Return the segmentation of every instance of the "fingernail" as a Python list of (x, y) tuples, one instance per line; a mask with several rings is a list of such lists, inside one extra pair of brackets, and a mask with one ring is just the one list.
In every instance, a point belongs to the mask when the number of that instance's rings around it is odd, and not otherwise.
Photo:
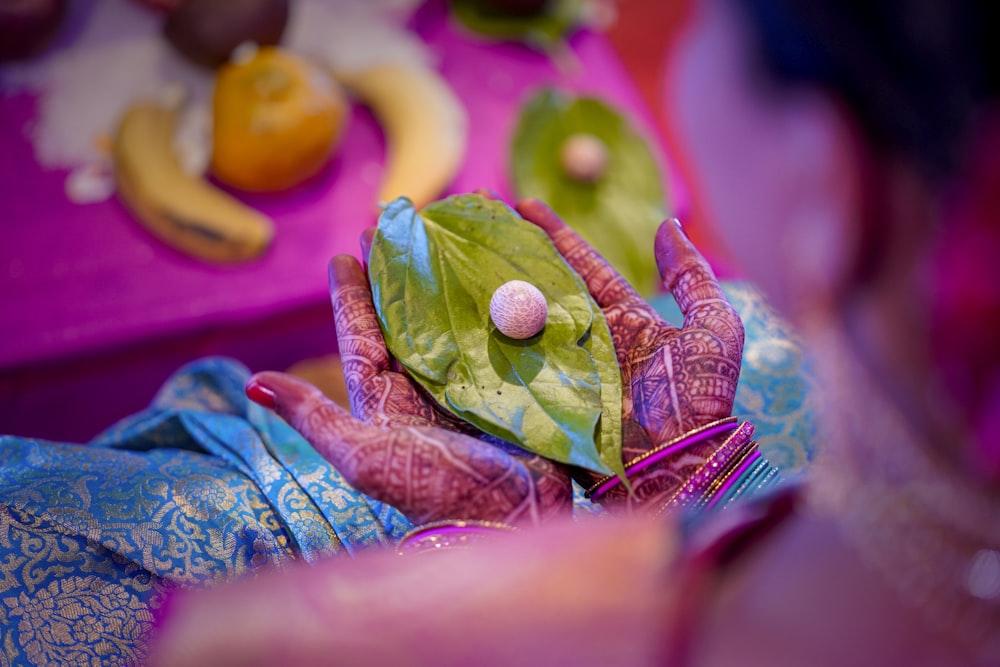
[(686, 238), (687, 235), (683, 225), (679, 219), (675, 217), (671, 219), (671, 220)]
[(365, 228), (360, 236), (360, 244), (362, 255), (362, 259), (366, 261), (370, 254), (377, 228), (373, 226)]
[(266, 387), (255, 380), (251, 379), (247, 384), (245, 388), (245, 392), (248, 398), (252, 401), (263, 407), (270, 409), (274, 409), (276, 405), (276, 395), (272, 390)]
[(329, 264), (329, 279), (332, 287), (339, 287), (347, 285), (362, 284), (366, 283), (366, 277), (364, 272), (354, 257), (347, 255), (339, 255), (332, 258)]

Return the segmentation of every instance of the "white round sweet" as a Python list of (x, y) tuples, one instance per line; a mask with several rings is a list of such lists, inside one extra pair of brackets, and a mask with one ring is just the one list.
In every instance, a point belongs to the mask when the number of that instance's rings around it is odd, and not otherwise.
[(514, 339), (526, 339), (538, 334), (545, 325), (547, 314), (547, 305), (545, 297), (539, 289), (530, 283), (520, 280), (512, 280), (500, 286), (494, 293), (490, 302), (490, 316), (497, 328), (505, 335)]

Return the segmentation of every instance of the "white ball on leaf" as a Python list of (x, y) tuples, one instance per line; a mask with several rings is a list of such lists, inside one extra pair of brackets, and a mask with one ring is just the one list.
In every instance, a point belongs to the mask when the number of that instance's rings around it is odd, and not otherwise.
[(499, 331), (510, 338), (517, 339), (527, 339), (539, 333), (545, 325), (547, 314), (547, 302), (541, 291), (529, 282), (518, 280), (512, 280), (501, 285), (494, 293), (490, 302), (490, 316)]

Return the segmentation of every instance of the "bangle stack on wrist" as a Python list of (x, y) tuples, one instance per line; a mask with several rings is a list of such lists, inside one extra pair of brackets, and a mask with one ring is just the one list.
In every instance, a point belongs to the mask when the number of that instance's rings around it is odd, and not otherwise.
[(765, 460), (759, 450), (757, 441), (751, 439), (755, 428), (750, 422), (743, 422), (709, 458), (699, 470), (678, 492), (661, 504), (656, 514), (684, 509), (710, 510), (723, 507), (745, 494), (749, 490), (759, 490), (777, 481), (778, 471)]
[(515, 532), (515, 527), (499, 522), (467, 520), (456, 520), (454, 521), (436, 521), (416, 527), (403, 536), (397, 546), (397, 554), (402, 555), (420, 554), (429, 552), (468, 548), (477, 543), (488, 541), (503, 533)]
[[(754, 427), (750, 422), (739, 423), (737, 417), (730, 417), (700, 426), (637, 457), (625, 464), (625, 474), (629, 481), (638, 485), (653, 466), (698, 444), (723, 435), (728, 436), (678, 491), (659, 501), (658, 515), (664, 512), (688, 509), (712, 510), (720, 509), (746, 494), (769, 486), (778, 480), (778, 471), (763, 458), (753, 437)], [(607, 476), (586, 490), (585, 497), (596, 500), (623, 481), (618, 476)]]

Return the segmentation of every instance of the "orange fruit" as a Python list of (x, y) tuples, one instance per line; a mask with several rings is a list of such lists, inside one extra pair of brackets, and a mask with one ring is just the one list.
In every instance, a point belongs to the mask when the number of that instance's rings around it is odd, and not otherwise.
[(334, 151), (345, 125), (348, 109), (347, 97), (333, 79), (304, 59), (278, 47), (261, 47), (245, 58), (238, 57), (221, 67), (216, 76), (213, 98), (213, 129), (211, 171), (220, 181), (243, 190), (266, 192), (284, 190), (303, 182), (321, 170)]

